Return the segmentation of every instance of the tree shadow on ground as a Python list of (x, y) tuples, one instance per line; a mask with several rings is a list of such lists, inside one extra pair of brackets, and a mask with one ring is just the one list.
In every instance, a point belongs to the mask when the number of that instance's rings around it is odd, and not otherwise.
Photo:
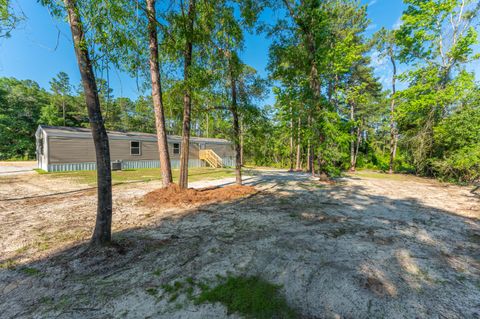
[[(195, 305), (184, 295), (173, 302), (160, 297), (166, 284), (188, 279), (208, 284), (216, 283), (216, 275), (255, 275), (281, 286), (290, 305), (297, 310), (300, 318), (392, 318), (396, 317), (419, 318), (475, 318), (479, 316), (480, 297), (480, 225), (477, 219), (459, 216), (453, 212), (423, 205), (418, 198), (395, 199), (369, 193), (369, 189), (358, 185), (338, 185), (328, 186), (309, 180), (306, 174), (284, 174), (263, 172), (260, 176), (252, 177), (247, 183), (264, 189), (255, 196), (230, 202), (195, 207), (173, 217), (153, 217), (147, 227), (131, 228), (114, 234), (115, 246), (98, 250), (90, 249), (87, 243), (81, 243), (51, 254), (47, 258), (23, 264), (12, 264), (11, 269), (0, 269), (1, 312), (5, 318), (37, 317), (80, 318), (140, 317), (171, 318), (198, 318), (227, 316), (219, 305), (213, 308)], [(159, 291), (154, 297), (150, 291)]]

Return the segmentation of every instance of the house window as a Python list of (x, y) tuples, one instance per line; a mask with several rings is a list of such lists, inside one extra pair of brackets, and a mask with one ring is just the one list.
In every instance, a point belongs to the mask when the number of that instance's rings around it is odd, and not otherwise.
[(138, 141), (131, 141), (130, 150), (130, 154), (133, 155), (141, 155), (141, 143)]
[(173, 146), (173, 154), (180, 154), (180, 144), (178, 143), (174, 143)]

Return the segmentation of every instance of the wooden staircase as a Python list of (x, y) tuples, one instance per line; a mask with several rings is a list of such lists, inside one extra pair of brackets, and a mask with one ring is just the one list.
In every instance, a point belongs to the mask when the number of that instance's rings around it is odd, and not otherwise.
[(223, 167), (223, 163), (222, 158), (211, 149), (202, 149), (200, 150), (199, 151), (199, 158), (207, 163), (212, 167), (216, 168), (220, 168)]

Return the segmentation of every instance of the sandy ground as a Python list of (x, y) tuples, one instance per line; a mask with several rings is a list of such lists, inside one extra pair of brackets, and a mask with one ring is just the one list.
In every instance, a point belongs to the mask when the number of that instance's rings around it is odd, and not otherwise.
[(37, 162), (35, 161), (10, 161), (8, 162), (0, 161), (0, 176), (11, 175), (23, 174), (28, 173), (34, 173), (32, 170), (37, 167)]
[[(86, 186), (59, 179), (52, 181), (48, 175), (19, 175), (0, 178), (0, 318), (241, 318), (236, 314), (228, 314), (221, 304), (195, 305), (184, 291), (173, 301), (165, 297), (163, 285), (188, 279), (213, 285), (218, 281), (217, 275), (257, 275), (273, 283), (282, 285), (281, 291), (301, 318), (480, 318), (480, 200), (463, 187), (441, 184), (431, 180), (407, 177), (392, 179), (352, 176), (332, 185), (323, 185), (304, 174), (262, 170), (247, 179), (261, 191), (255, 196), (230, 202), (198, 207), (149, 209), (139, 204), (142, 196), (160, 186), (159, 182), (119, 185), (114, 188), (114, 239), (120, 246), (92, 253), (86, 244), (95, 223), (95, 190), (72, 191)], [(232, 180), (215, 181), (225, 185)], [(41, 196), (52, 193), (61, 193), (54, 196)]]

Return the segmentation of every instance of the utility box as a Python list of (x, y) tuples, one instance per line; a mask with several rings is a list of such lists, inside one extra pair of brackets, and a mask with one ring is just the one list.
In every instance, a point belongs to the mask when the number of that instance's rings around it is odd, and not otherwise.
[(118, 160), (112, 162), (112, 171), (114, 171), (121, 170), (122, 168), (122, 161)]

